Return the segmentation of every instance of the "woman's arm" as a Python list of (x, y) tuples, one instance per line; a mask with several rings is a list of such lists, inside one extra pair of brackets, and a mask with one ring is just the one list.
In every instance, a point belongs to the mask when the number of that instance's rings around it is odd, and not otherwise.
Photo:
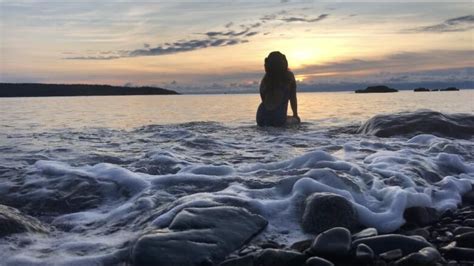
[(296, 86), (296, 81), (294, 76), (293, 73), (289, 72), (291, 73), (290, 80), (290, 101), (291, 107), (293, 114), (293, 116), (299, 119), (298, 114), (297, 105)]

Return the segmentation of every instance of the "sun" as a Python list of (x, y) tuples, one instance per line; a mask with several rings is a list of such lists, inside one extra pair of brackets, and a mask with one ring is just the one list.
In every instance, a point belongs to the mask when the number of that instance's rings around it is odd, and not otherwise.
[(297, 68), (298, 68), (306, 64), (310, 64), (315, 62), (316, 58), (316, 51), (311, 49), (307, 49), (295, 48), (293, 49), (288, 51), (287, 54), (287, 58), (289, 62), (290, 67)]

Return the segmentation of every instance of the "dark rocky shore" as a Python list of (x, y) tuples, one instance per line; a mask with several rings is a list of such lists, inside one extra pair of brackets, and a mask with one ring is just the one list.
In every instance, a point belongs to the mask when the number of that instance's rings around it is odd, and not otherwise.
[[(449, 210), (441, 214), (430, 208), (415, 207), (405, 210), (404, 216), (406, 220), (406, 224), (396, 231), (388, 234), (379, 234), (375, 228), (354, 229), (358, 225), (352, 220), (355, 214), (350, 211), (346, 213), (349, 202), (343, 203), (342, 197), (323, 193), (315, 193), (312, 199), (306, 202), (306, 208), (315, 207), (312, 211), (315, 216), (311, 218), (303, 216), (303, 225), (309, 219), (314, 219), (311, 227), (304, 230), (323, 230), (312, 238), (294, 243), (289, 246), (282, 245), (272, 241), (265, 241), (247, 245), (231, 255), (219, 265), (224, 266), (268, 266), (272, 265), (287, 266), (293, 266), (368, 265), (402, 265), (406, 266), (453, 265), (474, 265), (474, 189), (463, 196), (463, 204), (458, 210)], [(314, 202), (314, 197), (322, 199), (327, 202)], [(305, 216), (309, 212), (305, 209)]]

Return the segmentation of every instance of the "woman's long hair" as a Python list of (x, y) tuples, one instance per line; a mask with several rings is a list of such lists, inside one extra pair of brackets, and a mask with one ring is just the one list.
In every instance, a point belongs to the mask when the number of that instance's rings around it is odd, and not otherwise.
[(278, 86), (283, 83), (287, 82), (288, 78), (288, 63), (285, 55), (278, 51), (274, 51), (269, 54), (265, 59), (265, 64), (264, 62), (265, 69), (266, 75), (265, 73), (265, 78), (268, 83), (269, 87), (273, 90)]

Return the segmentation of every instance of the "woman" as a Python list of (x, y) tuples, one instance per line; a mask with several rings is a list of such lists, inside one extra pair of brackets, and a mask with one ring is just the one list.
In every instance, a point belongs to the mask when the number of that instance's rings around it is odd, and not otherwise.
[[(297, 112), (296, 83), (294, 75), (288, 68), (288, 64), (286, 56), (276, 50), (275, 52), (271, 52), (265, 60), (265, 71), (266, 73), (261, 82), (260, 87), (260, 94), (262, 102), (258, 108), (256, 120), (259, 126), (282, 126), (288, 123), (299, 123), (300, 119)], [(287, 117), (288, 100), (290, 101), (293, 117)]]

